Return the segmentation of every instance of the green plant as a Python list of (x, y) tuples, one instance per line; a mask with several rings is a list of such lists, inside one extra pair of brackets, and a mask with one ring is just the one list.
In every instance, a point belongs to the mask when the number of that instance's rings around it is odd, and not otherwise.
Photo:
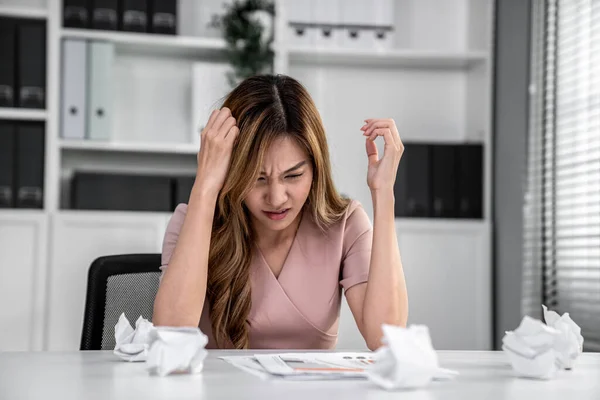
[(274, 27), (275, 7), (273, 2), (268, 0), (236, 0), (226, 6), (226, 11), (222, 16), (218, 16), (213, 20), (212, 25), (220, 29), (227, 45), (226, 54), (227, 60), (233, 66), (233, 71), (228, 74), (228, 79), (232, 87), (236, 86), (240, 81), (254, 75), (272, 73), (274, 56), (272, 45), (274, 38)]

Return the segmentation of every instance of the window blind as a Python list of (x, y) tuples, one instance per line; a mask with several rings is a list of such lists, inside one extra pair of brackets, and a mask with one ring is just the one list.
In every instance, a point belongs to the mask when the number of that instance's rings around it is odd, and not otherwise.
[(600, 351), (600, 0), (538, 0), (533, 2), (532, 19), (531, 74), (527, 176), (524, 215), (524, 240), (523, 313), (538, 317), (541, 303), (545, 304), (561, 313), (566, 312), (581, 326), (586, 350)]

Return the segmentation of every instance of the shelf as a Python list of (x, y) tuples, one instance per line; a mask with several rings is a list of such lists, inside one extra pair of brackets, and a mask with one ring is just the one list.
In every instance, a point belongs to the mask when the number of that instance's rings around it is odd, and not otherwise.
[(60, 148), (64, 150), (83, 151), (118, 152), (137, 153), (171, 154), (186, 155), (196, 155), (199, 149), (198, 145), (192, 144), (151, 143), (128, 143), (85, 141), (68, 140), (60, 140)]
[(45, 121), (47, 117), (47, 114), (46, 110), (38, 109), (7, 108), (0, 108), (0, 120), (11, 120), (34, 121)]
[(489, 229), (489, 222), (485, 219), (470, 219), (448, 218), (425, 218), (403, 217), (395, 217), (395, 223), (396, 227), (399, 232), (404, 231), (455, 231), (480, 233), (482, 229)]
[(45, 211), (42, 209), (18, 208), (0, 208), (0, 217), (5, 223), (7, 220), (16, 221), (28, 221), (34, 219), (38, 219), (45, 216)]
[(91, 210), (69, 209), (61, 209), (55, 214), (63, 218), (67, 218), (71, 221), (86, 221), (114, 217), (137, 218), (147, 218), (151, 220), (159, 218), (168, 218), (172, 216), (173, 212), (159, 211), (130, 211), (108, 210)]
[(403, 50), (397, 50), (381, 51), (364, 49), (320, 48), (305, 48), (297, 47), (289, 49), (289, 55), (290, 63), (352, 66), (389, 67), (414, 67), (463, 69), (487, 61), (487, 54), (483, 52), (466, 52), (462, 53), (450, 52)]
[(224, 56), (224, 51), (226, 47), (224, 40), (217, 38), (208, 38), (184, 36), (143, 33), (136, 33), (116, 31), (89, 30), (81, 29), (62, 29), (60, 37), (65, 38), (108, 41), (114, 43), (118, 51), (151, 55), (157, 55), (179, 57), (213, 57)]
[(0, 5), (0, 16), (9, 17), (22, 18), (41, 19), (45, 19), (48, 17), (48, 13), (46, 9), (33, 8), (13, 6), (4, 5)]

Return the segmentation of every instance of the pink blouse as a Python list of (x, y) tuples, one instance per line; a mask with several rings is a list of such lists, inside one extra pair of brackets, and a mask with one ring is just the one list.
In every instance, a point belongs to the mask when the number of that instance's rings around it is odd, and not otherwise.
[[(360, 202), (352, 201), (345, 215), (340, 221), (329, 227), (325, 235), (315, 224), (309, 212), (305, 210), (294, 240), (279, 276), (275, 277), (260, 251), (255, 251), (250, 269), (252, 307), (249, 316), (249, 347), (253, 349), (333, 349), (337, 341), (342, 286), (346, 291), (353, 286), (367, 281), (369, 269), (372, 241), (372, 225)], [(161, 271), (167, 267), (175, 247), (187, 210), (187, 204), (179, 204), (169, 222), (164, 238)], [(209, 337), (207, 348), (216, 348), (216, 343), (212, 334), (210, 318), (205, 304), (198, 327)]]

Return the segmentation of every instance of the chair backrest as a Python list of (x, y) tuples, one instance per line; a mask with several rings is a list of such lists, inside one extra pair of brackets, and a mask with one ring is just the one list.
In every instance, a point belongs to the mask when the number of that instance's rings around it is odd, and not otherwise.
[(148, 320), (152, 321), (153, 305), (159, 283), (161, 259), (161, 254), (129, 254), (100, 257), (91, 264), (88, 274), (88, 279), (84, 319), (80, 346), (80, 350), (111, 350), (115, 347), (114, 328), (120, 316), (123, 312), (134, 327), (136, 321), (140, 315)]

